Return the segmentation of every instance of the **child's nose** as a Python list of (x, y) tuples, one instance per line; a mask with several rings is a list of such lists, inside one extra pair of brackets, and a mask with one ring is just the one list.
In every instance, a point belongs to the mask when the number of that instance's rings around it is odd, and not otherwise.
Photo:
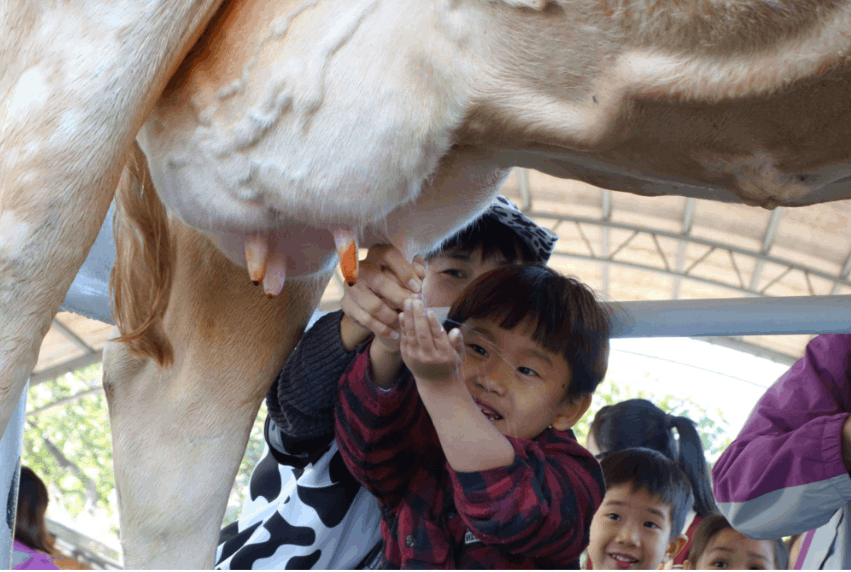
[(498, 359), (492, 359), (488, 365), (479, 373), (478, 379), (481, 386), (488, 391), (502, 395), (510, 385), (512, 379), (515, 372), (512, 365)]
[(619, 528), (617, 536), (617, 541), (627, 545), (638, 545), (638, 532), (636, 527), (628, 523), (623, 523)]

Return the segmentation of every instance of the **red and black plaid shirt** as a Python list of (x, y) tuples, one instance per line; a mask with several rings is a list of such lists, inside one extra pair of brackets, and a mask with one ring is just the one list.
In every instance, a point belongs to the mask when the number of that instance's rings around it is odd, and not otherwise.
[(336, 413), (336, 438), (344, 460), (353, 475), (377, 498), (383, 510), (382, 533), (385, 543), (385, 566), (403, 568), (578, 568), (578, 558), (588, 544), (590, 522), (604, 495), (602, 472), (595, 458), (576, 442), (572, 431), (562, 432), (549, 428), (534, 440), (508, 438), (516, 453), (512, 465), (478, 472), (456, 472), (450, 467), (439, 444), (437, 433), (419, 396), (412, 376), (408, 373), (389, 391), (375, 387), (370, 378), (369, 347), (357, 357), (341, 378)]

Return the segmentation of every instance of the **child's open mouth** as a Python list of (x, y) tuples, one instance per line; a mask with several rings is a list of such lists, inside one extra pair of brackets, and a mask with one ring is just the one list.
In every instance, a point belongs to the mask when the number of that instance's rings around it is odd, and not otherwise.
[(608, 556), (614, 560), (619, 568), (627, 568), (633, 564), (637, 563), (639, 561), (637, 559), (630, 557), (626, 555), (620, 554), (614, 553), (616, 554), (608, 554)]
[(486, 405), (479, 400), (475, 399), (477, 405), (485, 417), (492, 421), (500, 420), (504, 418), (500, 414), (490, 407)]

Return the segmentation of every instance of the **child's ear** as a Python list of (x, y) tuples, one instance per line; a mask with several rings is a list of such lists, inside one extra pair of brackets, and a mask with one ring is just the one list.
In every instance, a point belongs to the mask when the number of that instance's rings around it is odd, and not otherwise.
[(574, 397), (560, 406), (557, 410), (554, 418), (550, 424), (555, 429), (561, 431), (566, 431), (573, 427), (582, 417), (587, 411), (591, 404), (593, 395), (589, 394), (584, 394)]
[(685, 546), (688, 542), (688, 538), (685, 534), (681, 534), (676, 537), (669, 543), (668, 550), (666, 551), (664, 561), (666, 562), (671, 559), (675, 557), (683, 550)]

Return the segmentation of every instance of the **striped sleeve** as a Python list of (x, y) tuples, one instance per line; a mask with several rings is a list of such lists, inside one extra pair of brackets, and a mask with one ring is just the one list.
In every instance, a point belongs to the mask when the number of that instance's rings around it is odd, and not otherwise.
[(457, 472), (449, 468), (453, 484), (456, 507), (472, 533), (485, 543), (496, 546), (509, 553), (535, 558), (554, 565), (565, 565), (576, 560), (588, 545), (591, 520), (605, 493), (602, 472), (595, 458), (572, 438), (572, 434), (548, 429), (535, 441), (508, 438), (515, 450), (515, 459), (512, 465), (478, 472)]
[(384, 507), (392, 508), (402, 499), (415, 470), (440, 452), (435, 431), (416, 389), (412, 376), (405, 368), (396, 383), (389, 391), (376, 388), (371, 379), (368, 345), (355, 359), (340, 379), (335, 422), (336, 439), (344, 461), (354, 477), (370, 491)]
[(761, 398), (739, 435), (718, 460), (713, 470), (714, 490), (719, 507), (734, 527), (752, 538), (765, 539), (794, 534), (822, 526), (839, 509), (851, 500), (851, 480), (842, 459), (842, 426), (851, 410), (851, 392), (847, 383), (851, 376), (851, 335), (821, 335), (810, 341), (804, 357), (794, 364)]

